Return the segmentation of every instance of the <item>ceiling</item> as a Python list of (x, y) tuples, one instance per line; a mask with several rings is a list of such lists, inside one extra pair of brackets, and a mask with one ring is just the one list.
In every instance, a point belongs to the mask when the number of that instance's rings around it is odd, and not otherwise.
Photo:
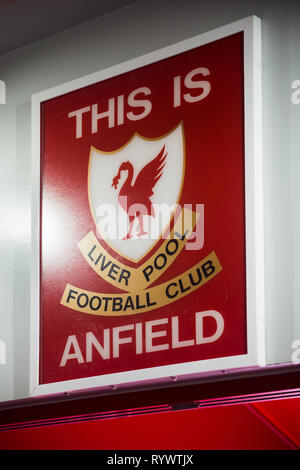
[(16, 49), (80, 24), (95, 17), (101, 16), (136, 2), (138, 0), (0, 0), (0, 55), (10, 52)]

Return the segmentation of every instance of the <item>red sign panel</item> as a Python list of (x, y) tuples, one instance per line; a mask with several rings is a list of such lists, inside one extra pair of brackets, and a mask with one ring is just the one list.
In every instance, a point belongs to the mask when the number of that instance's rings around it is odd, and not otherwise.
[(54, 390), (107, 384), (193, 372), (238, 366), (249, 356), (249, 326), (246, 294), (245, 143), (245, 107), (244, 30), (155, 60), (141, 60), (139, 65), (88, 80), (86, 86), (75, 84), (40, 98), (40, 274), (38, 387), (55, 384)]

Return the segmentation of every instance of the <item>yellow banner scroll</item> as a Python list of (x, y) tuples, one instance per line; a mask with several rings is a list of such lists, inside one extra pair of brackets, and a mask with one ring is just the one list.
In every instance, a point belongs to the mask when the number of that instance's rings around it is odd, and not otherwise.
[(190, 237), (200, 217), (199, 213), (187, 209), (183, 209), (177, 218), (172, 230), (163, 235), (164, 241), (158, 249), (147, 261), (137, 268), (131, 268), (115, 259), (99, 242), (92, 230), (77, 244), (83, 256), (93, 270), (107, 282), (124, 291), (133, 292), (145, 289), (160, 277), (170, 266), (182, 250)]
[(71, 309), (79, 311), (88, 314), (107, 316), (113, 316), (130, 315), (150, 311), (162, 307), (179, 299), (191, 293), (205, 284), (217, 275), (223, 269), (215, 253), (211, 252), (207, 257), (180, 275), (171, 280), (146, 290), (141, 290), (124, 294), (109, 294), (89, 291), (67, 284), (61, 300), (61, 304)]

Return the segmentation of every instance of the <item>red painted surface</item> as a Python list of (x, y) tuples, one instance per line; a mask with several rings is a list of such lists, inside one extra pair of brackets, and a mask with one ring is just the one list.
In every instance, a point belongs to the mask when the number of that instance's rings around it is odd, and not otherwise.
[[(184, 362), (243, 354), (247, 352), (246, 338), (244, 221), (243, 106), (242, 36), (238, 34), (110, 79), (47, 101), (42, 106), (42, 226), (41, 317), (41, 372), (40, 383), (46, 383)], [(105, 151), (112, 151), (127, 143), (135, 132), (149, 138), (156, 138), (169, 132), (182, 121), (184, 126), (186, 163), (184, 183), (179, 204), (205, 204), (205, 248), (201, 251), (185, 251), (159, 280), (164, 282), (192, 267), (212, 251), (216, 253), (224, 270), (213, 281), (204, 286), (201, 295), (196, 291), (166, 307), (138, 315), (138, 321), (154, 320), (180, 313), (183, 318), (182, 338), (189, 338), (194, 328), (194, 313), (214, 309), (224, 316), (225, 326), (224, 333), (218, 341), (197, 346), (137, 355), (129, 344), (119, 358), (110, 358), (104, 361), (98, 354), (93, 362), (79, 363), (71, 359), (64, 368), (59, 366), (68, 335), (76, 335), (81, 348), (85, 343), (85, 332), (93, 332), (96, 337), (102, 339), (104, 329), (133, 323), (131, 317), (98, 317), (71, 310), (59, 304), (67, 283), (95, 292), (116, 293), (86, 263), (76, 244), (95, 226), (89, 207), (87, 182), (90, 145)], [(82, 138), (75, 139), (74, 119), (68, 119), (68, 112), (100, 102), (102, 106), (107, 106), (107, 99), (123, 94), (127, 96), (133, 89), (148, 85), (151, 89), (152, 110), (150, 115), (139, 121), (126, 121), (124, 125), (108, 128), (105, 119), (98, 133), (91, 134), (89, 115), (85, 116)], [(186, 74), (201, 65), (210, 69), (211, 92), (206, 99), (174, 108), (172, 104), (173, 77)], [(51, 209), (56, 215), (52, 240), (58, 251), (54, 256), (45, 240), (45, 222), (51, 220)], [(171, 341), (169, 330), (165, 339), (168, 345)]]
[(264, 403), (257, 403), (253, 405), (255, 409), (268, 419), (270, 423), (279, 430), (283, 434), (289, 438), (300, 449), (300, 399), (291, 399), (289, 400), (280, 400), (272, 401)]
[(161, 413), (153, 415), (136, 416), (72, 424), (57, 425), (0, 432), (0, 449), (107, 449), (111, 450), (140, 449), (170, 449), (245, 449), (284, 450), (300, 448), (300, 432), (299, 419), (300, 399), (288, 399), (245, 405), (234, 405), (203, 409)]

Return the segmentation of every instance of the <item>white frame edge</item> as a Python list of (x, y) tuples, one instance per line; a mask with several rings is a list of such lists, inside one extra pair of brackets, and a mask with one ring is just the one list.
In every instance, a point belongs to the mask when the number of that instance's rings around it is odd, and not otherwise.
[[(227, 25), (103, 70), (32, 95), (32, 181), (31, 272), (31, 339), (30, 362), (30, 396), (44, 395), (118, 384), (138, 382), (196, 373), (213, 372), (217, 374), (218, 370), (241, 368), (265, 365), (264, 297), (264, 239), (263, 216), (263, 174), (262, 151), (262, 104), (261, 81), (261, 19), (252, 16)], [(246, 257), (247, 309), (247, 336), (248, 352), (244, 355), (212, 359), (130, 371), (39, 385), (39, 333), (40, 263), (40, 104), (44, 101), (120, 74), (127, 72), (239, 32), (244, 32), (244, 47), (245, 161)]]
[[(247, 323), (248, 331), (252, 331), (256, 341), (248, 345), (248, 353), (252, 357), (256, 357), (257, 365), (266, 366), (265, 349), (265, 298), (264, 275), (264, 237), (263, 180), (263, 149), (262, 120), (262, 68), (261, 45), (261, 22), (257, 17), (253, 17), (253, 21), (248, 33), (250, 41), (245, 41), (244, 54), (245, 94), (245, 188), (246, 214), (246, 267), (247, 289)], [(252, 318), (256, 318), (256, 326), (251, 322)], [(253, 58), (253, 62), (246, 59), (247, 55)]]

